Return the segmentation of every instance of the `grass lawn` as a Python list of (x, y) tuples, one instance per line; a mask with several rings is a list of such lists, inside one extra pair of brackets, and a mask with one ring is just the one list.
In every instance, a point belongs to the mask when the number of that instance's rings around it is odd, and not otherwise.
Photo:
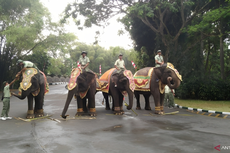
[(179, 99), (175, 98), (174, 102), (179, 105), (187, 107), (198, 108), (207, 110), (211, 110), (225, 112), (230, 112), (230, 101), (213, 101), (197, 100), (187, 100)]

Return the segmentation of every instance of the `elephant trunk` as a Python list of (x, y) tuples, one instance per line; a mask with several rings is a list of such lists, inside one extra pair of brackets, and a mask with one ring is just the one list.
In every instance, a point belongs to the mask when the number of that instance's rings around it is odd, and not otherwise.
[(20, 95), (13, 94), (14, 96), (22, 100), (26, 98), (28, 96), (22, 93), (21, 97)]
[[(74, 94), (74, 90), (70, 90), (68, 93), (66, 102), (64, 108), (62, 112), (62, 116), (61, 114), (62, 118), (66, 119), (67, 116), (65, 115), (68, 109), (70, 103), (72, 99)], [(76, 88), (75, 87), (75, 89), (76, 89)]]
[(132, 109), (133, 103), (133, 91), (132, 93), (131, 89), (128, 88), (126, 91), (127, 91), (129, 98), (129, 105), (127, 107), (128, 110)]
[[(167, 80), (167, 85), (168, 85), (170, 89), (177, 89), (175, 88), (179, 87), (181, 82), (178, 78), (174, 79), (172, 77), (168, 77)], [(171, 84), (171, 82), (173, 79), (173, 84)]]

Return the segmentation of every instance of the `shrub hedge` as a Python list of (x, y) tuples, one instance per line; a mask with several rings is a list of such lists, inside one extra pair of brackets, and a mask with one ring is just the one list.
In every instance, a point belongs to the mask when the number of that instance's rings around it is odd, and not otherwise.
[(192, 79), (187, 79), (182, 82), (181, 83), (180, 87), (176, 90), (176, 96), (183, 99), (193, 99), (212, 100), (230, 100), (230, 80), (212, 79), (208, 78), (200, 79), (194, 78), (190, 78)]

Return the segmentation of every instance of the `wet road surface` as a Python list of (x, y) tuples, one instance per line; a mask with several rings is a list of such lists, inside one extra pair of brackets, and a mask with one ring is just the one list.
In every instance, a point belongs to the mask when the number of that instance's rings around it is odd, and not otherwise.
[[(50, 92), (45, 97), (45, 101), (44, 110), (45, 114), (52, 115), (52, 118), (60, 119), (60, 123), (47, 119), (42, 119), (29, 122), (14, 119), (5, 121), (0, 121), (0, 153), (83, 153), (87, 152), (100, 153), (119, 153), (123, 152), (128, 153), (202, 153), (219, 152), (213, 148), (218, 145), (230, 145), (230, 120), (228, 119), (210, 117), (200, 115), (179, 109), (165, 109), (165, 112), (180, 111), (180, 113), (175, 115), (166, 115), (162, 116), (156, 115), (152, 115), (153, 111), (139, 110), (135, 110), (135, 102), (133, 107), (138, 116), (125, 108), (125, 115), (121, 116), (114, 116), (111, 111), (106, 111), (101, 103), (103, 98), (101, 93), (96, 93), (96, 105), (97, 115), (96, 119), (74, 120), (61, 120), (60, 117), (67, 95), (67, 91), (63, 84), (50, 86)], [(27, 110), (27, 100), (19, 100), (12, 96), (11, 103), (10, 116), (25, 118)], [(73, 118), (77, 109), (75, 98), (73, 99), (67, 113)], [(151, 106), (154, 110), (154, 104), (151, 97)], [(0, 108), (2, 108), (2, 102), (0, 102)], [(141, 103), (143, 109), (145, 103)]]

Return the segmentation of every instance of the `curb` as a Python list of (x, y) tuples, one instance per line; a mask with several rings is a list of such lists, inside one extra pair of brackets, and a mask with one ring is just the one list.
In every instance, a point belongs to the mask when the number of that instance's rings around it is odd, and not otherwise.
[(230, 112), (224, 112), (209, 110), (207, 110), (194, 108), (181, 106), (177, 104), (175, 104), (175, 107), (182, 109), (194, 110), (195, 111), (200, 112), (204, 112), (216, 114), (230, 115)]
[(54, 85), (67, 84), (69, 82), (56, 82), (52, 83), (49, 83), (49, 85)]

